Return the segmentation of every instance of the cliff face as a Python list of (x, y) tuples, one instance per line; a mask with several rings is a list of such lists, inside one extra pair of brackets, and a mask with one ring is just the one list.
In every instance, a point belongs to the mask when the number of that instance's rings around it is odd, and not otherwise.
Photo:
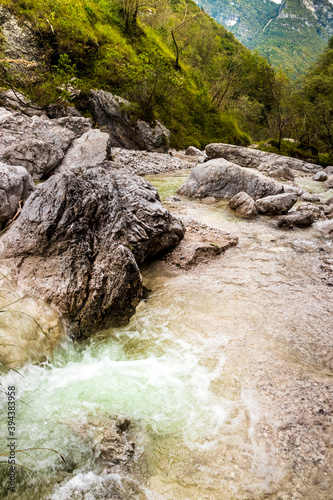
[(327, 0), (287, 0), (279, 4), (269, 0), (203, 0), (199, 0), (198, 4), (202, 7), (220, 23), (233, 32), (238, 39), (251, 49), (257, 49), (275, 66), (281, 65), (286, 69), (290, 69), (297, 72), (303, 69), (316, 59), (325, 47), (328, 41), (333, 35), (333, 5)]

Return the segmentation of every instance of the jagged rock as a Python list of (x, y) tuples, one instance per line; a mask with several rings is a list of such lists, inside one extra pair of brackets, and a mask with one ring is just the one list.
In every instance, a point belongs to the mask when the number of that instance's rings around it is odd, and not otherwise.
[(185, 151), (185, 155), (192, 156), (203, 156), (202, 150), (201, 152), (198, 148), (197, 148), (193, 146), (189, 146)]
[(108, 134), (102, 132), (98, 129), (91, 129), (80, 137), (74, 140), (74, 141), (67, 152), (61, 164), (57, 169), (57, 171), (62, 172), (70, 168), (73, 172), (88, 166), (95, 166), (109, 159), (111, 153), (110, 142), (110, 138)]
[(25, 168), (18, 166), (13, 166), (2, 163), (0, 163), (0, 223), (10, 220), (15, 214), (19, 206), (20, 201), (25, 201), (35, 189), (35, 186), (32, 178)]
[(81, 101), (81, 105), (89, 109), (92, 114), (97, 126), (110, 135), (111, 143), (111, 147), (120, 147), (130, 149), (134, 149), (152, 151), (167, 152), (169, 143), (170, 133), (161, 123), (157, 122), (153, 129), (148, 123), (139, 120), (133, 125), (129, 115), (130, 103), (124, 99), (120, 98), (102, 90), (91, 90), (87, 101)]
[(259, 199), (256, 202), (259, 214), (260, 213), (269, 215), (286, 214), (292, 207), (297, 201), (299, 199), (295, 193), (284, 193), (276, 195), (269, 196)]
[(278, 170), (279, 167), (286, 167), (290, 169), (298, 170), (310, 173), (320, 170), (322, 167), (311, 163), (296, 159), (262, 151), (260, 150), (227, 144), (219, 143), (214, 143), (206, 146), (205, 150), (206, 154), (209, 159), (222, 158), (235, 163), (241, 166), (251, 168), (258, 168), (264, 165), (266, 169), (266, 172), (269, 168)]
[(184, 226), (162, 206), (156, 189), (142, 178), (118, 169), (113, 169), (110, 161), (102, 166), (87, 168), (75, 174), (70, 171), (54, 175), (44, 183), (39, 185), (27, 201), (18, 220), (0, 239), (0, 265), (11, 270), (18, 283), (26, 292), (43, 298), (59, 311), (74, 336), (87, 336), (100, 329), (125, 324), (133, 314), (141, 298), (142, 281), (138, 265), (148, 258), (177, 245), (184, 235)]
[(48, 106), (47, 106), (46, 110), (45, 110), (48, 117), (52, 119), (67, 117), (69, 116), (82, 117), (81, 113), (73, 106), (71, 105), (67, 102), (61, 102), (59, 103), (52, 104)]
[(254, 217), (258, 214), (258, 210), (255, 202), (251, 196), (244, 192), (240, 192), (229, 201), (230, 208), (234, 209), (239, 216), (249, 218)]
[(36, 181), (41, 179), (53, 170), (63, 159), (66, 151), (76, 137), (78, 137), (91, 128), (91, 121), (81, 117), (67, 117), (54, 120), (50, 120), (45, 116), (35, 116), (31, 118), (19, 112), (12, 112), (0, 107), (0, 160), (12, 165), (24, 166)]
[(314, 221), (314, 215), (312, 211), (308, 211), (304, 210), (305, 211), (297, 211), (289, 213), (280, 217), (278, 221), (278, 227), (285, 228), (291, 228), (295, 226), (298, 227), (307, 227), (311, 225)]
[(16, 91), (11, 90), (8, 90), (0, 92), (0, 104), (6, 108), (9, 108), (13, 111), (18, 111), (30, 117), (35, 116), (41, 116), (46, 115), (45, 111), (36, 104), (28, 100), (23, 94)]
[(328, 178), (325, 183), (325, 186), (329, 188), (333, 188), (333, 175), (329, 177)]
[(304, 192), (301, 196), (301, 200), (304, 201), (312, 203), (319, 202), (320, 202), (320, 198), (318, 195), (308, 192)]
[(323, 171), (319, 171), (313, 176), (313, 180), (316, 181), (322, 182), (326, 181), (328, 177), (327, 173)]
[(221, 158), (209, 161), (203, 164), (198, 165), (194, 168), (184, 184), (178, 191), (179, 194), (196, 198), (205, 198), (211, 196), (218, 198), (232, 198), (237, 194), (242, 191), (250, 195), (252, 198), (257, 199), (269, 195), (281, 193), (283, 189), (282, 185), (275, 181), (257, 172), (247, 169), (241, 167)]

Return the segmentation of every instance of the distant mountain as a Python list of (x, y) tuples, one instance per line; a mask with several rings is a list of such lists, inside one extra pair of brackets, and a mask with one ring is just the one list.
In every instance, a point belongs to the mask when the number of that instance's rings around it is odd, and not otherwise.
[(270, 0), (196, 0), (197, 4), (201, 7), (221, 24), (234, 33), (237, 38), (245, 45), (252, 50), (256, 49), (275, 66), (281, 65), (285, 69), (298, 72), (304, 69), (310, 64), (315, 61), (327, 44), (328, 40), (333, 36), (333, 5), (327, 0), (287, 0), (281, 3), (276, 3)]

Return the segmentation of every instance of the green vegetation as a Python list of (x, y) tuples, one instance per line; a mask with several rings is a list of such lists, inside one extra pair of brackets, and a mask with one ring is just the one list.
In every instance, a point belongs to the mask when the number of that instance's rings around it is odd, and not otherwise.
[(257, 50), (276, 68), (281, 67), (296, 76), (313, 64), (324, 49), (330, 37), (333, 33), (333, 5), (327, 0), (317, 0), (311, 5), (302, 0), (287, 0), (278, 5), (270, 0), (263, 1), (259, 0), (208, 0), (198, 0), (197, 3), (201, 6), (219, 22), (230, 29), (240, 41), (252, 50)]
[[(332, 162), (333, 142), (333, 41), (302, 80), (291, 80), (281, 71), (276, 71), (256, 52), (252, 53), (190, 0), (156, 0), (150, 8), (140, 0), (2, 0), (2, 4), (10, 8), (20, 20), (29, 20), (38, 38), (45, 61), (44, 71), (38, 70), (37, 78), (8, 71), (10, 65), (4, 56), (0, 65), (1, 84), (21, 89), (42, 106), (63, 99), (70, 100), (72, 87), (79, 87), (83, 96), (92, 88), (100, 88), (126, 98), (132, 103), (130, 111), (134, 121), (139, 117), (153, 123), (157, 118), (172, 131), (172, 147), (184, 148), (191, 144), (200, 148), (211, 142), (226, 142), (247, 146), (251, 140), (260, 142), (260, 147), (285, 154), (326, 164)], [(285, 137), (291, 138), (296, 142), (284, 141)], [(273, 138), (268, 144), (267, 137)]]
[(266, 80), (274, 78), (274, 72), (263, 59), (249, 51), (235, 40), (234, 36), (216, 23), (190, 0), (158, 0), (148, 8), (137, 0), (78, 0), (3, 0), (2, 4), (9, 7), (21, 19), (28, 19), (34, 27), (45, 57), (45, 72), (39, 75), (39, 81), (32, 83), (22, 75), (18, 75), (9, 82), (9, 76), (3, 64), (4, 81), (24, 90), (42, 105), (55, 101), (68, 92), (68, 88), (75, 78), (83, 93), (92, 88), (102, 88), (129, 99), (135, 106), (135, 112), (144, 119), (151, 121), (159, 118), (172, 132), (172, 145), (181, 148), (192, 144), (202, 148), (207, 142), (220, 141), (246, 145), (250, 143), (250, 135), (255, 132), (252, 124), (265, 121), (265, 110), (270, 104), (270, 99), (265, 92)]

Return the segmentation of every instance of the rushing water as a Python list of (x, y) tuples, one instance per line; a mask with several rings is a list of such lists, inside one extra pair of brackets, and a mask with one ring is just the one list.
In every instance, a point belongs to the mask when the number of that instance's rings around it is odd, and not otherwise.
[[(147, 265), (143, 270), (145, 285), (152, 291), (147, 300), (138, 305), (137, 313), (128, 326), (100, 333), (85, 343), (62, 345), (45, 365), (28, 365), (18, 373), (12, 371), (1, 380), (4, 388), (15, 385), (20, 399), (17, 403), (17, 436), (19, 449), (47, 447), (62, 454), (67, 462), (51, 450), (28, 450), (29, 456), (18, 451), (18, 461), (33, 472), (21, 468), (17, 474), (17, 492), (7, 494), (4, 487), (0, 498), (39, 499), (43, 498), (92, 500), (96, 498), (181, 499), (333, 499), (332, 388), (333, 353), (332, 290), (321, 266), (325, 259), (332, 259), (332, 245), (313, 229), (286, 232), (276, 229), (271, 218), (246, 221), (236, 218), (222, 202), (212, 206), (193, 201), (173, 202), (172, 209), (239, 236), (239, 245), (215, 260), (183, 273), (170, 273), (157, 262)], [(114, 415), (124, 415), (130, 419), (132, 436), (136, 443), (135, 466), (126, 470), (117, 468), (113, 471), (103, 469), (97, 444)], [(180, 172), (151, 178), (164, 198), (174, 193), (188, 173)], [(7, 419), (1, 419), (1, 436), (7, 436)], [(1, 480), (5, 483), (8, 472), (3, 465)], [(4, 396), (2, 416), (6, 409)]]

